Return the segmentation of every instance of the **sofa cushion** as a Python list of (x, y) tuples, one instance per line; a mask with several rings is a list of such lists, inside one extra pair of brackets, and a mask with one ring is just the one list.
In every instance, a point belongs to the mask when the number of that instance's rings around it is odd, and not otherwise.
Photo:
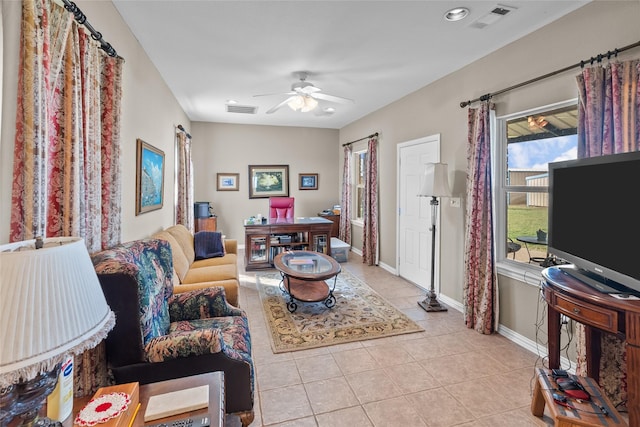
[(223, 265), (203, 267), (190, 269), (183, 279), (182, 283), (185, 284), (206, 282), (210, 282), (220, 280), (237, 279), (236, 266), (237, 265), (225, 264)]
[(182, 249), (185, 256), (190, 265), (195, 260), (194, 239), (192, 234), (185, 226), (181, 224), (177, 224), (170, 227), (166, 229), (177, 241)]
[(212, 266), (223, 265), (227, 264), (236, 265), (237, 263), (237, 255), (234, 253), (228, 253), (223, 257), (210, 258), (199, 260), (197, 260), (192, 263), (190, 267), (191, 269)]
[(182, 281), (184, 277), (187, 273), (190, 267), (190, 264), (185, 255), (183, 251), (181, 246), (172, 234), (165, 230), (154, 234), (152, 237), (158, 239), (166, 240), (170, 244), (172, 253), (173, 265), (176, 275), (180, 282)]

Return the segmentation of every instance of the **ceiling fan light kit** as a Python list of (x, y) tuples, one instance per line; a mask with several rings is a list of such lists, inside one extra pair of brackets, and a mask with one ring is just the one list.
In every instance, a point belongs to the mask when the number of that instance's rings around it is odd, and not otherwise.
[(306, 112), (311, 111), (317, 107), (318, 101), (310, 96), (297, 95), (291, 98), (287, 104), (292, 110), (296, 111), (300, 110), (302, 112)]
[[(272, 94), (254, 95), (254, 97), (277, 95), (286, 95), (290, 97), (270, 108), (266, 113), (269, 114), (273, 113), (285, 105), (287, 105), (294, 111), (308, 112), (314, 110), (318, 105), (318, 100), (344, 104), (353, 103), (353, 100), (323, 93), (322, 90), (311, 83), (306, 81), (308, 74), (307, 72), (299, 72), (299, 81), (292, 84), (290, 92), (279, 94)], [(334, 113), (336, 109), (332, 109), (329, 113)]]

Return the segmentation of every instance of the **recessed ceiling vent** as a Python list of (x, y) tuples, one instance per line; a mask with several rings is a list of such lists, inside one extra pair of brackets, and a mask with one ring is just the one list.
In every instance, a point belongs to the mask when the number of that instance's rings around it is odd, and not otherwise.
[(258, 107), (254, 106), (238, 105), (226, 105), (226, 111), (230, 113), (254, 114), (256, 114), (257, 110)]
[(482, 29), (497, 22), (508, 14), (516, 9), (515, 7), (507, 6), (498, 4), (488, 13), (480, 18), (473, 22), (470, 26), (475, 28)]

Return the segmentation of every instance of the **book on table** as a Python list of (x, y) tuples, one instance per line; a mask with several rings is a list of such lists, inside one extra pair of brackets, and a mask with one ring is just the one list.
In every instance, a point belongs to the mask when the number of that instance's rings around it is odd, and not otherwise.
[(307, 258), (299, 257), (297, 258), (292, 258), (287, 262), (291, 265), (313, 265), (315, 260), (311, 258)]
[(188, 412), (208, 407), (209, 401), (209, 385), (195, 387), (152, 396), (149, 398), (144, 416), (145, 422), (167, 417), (181, 413)]

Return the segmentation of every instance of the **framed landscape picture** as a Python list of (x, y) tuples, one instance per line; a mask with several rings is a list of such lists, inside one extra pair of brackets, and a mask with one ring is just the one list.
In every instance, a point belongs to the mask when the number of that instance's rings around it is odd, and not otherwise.
[(164, 165), (165, 161), (164, 152), (156, 148), (140, 139), (137, 139), (136, 184), (136, 215), (162, 208), (163, 204)]
[(239, 173), (217, 173), (217, 191), (239, 191)]
[(266, 198), (276, 196), (288, 197), (289, 193), (289, 169), (288, 165), (249, 165), (249, 198)]
[(299, 176), (299, 190), (318, 190), (318, 173), (300, 173)]

